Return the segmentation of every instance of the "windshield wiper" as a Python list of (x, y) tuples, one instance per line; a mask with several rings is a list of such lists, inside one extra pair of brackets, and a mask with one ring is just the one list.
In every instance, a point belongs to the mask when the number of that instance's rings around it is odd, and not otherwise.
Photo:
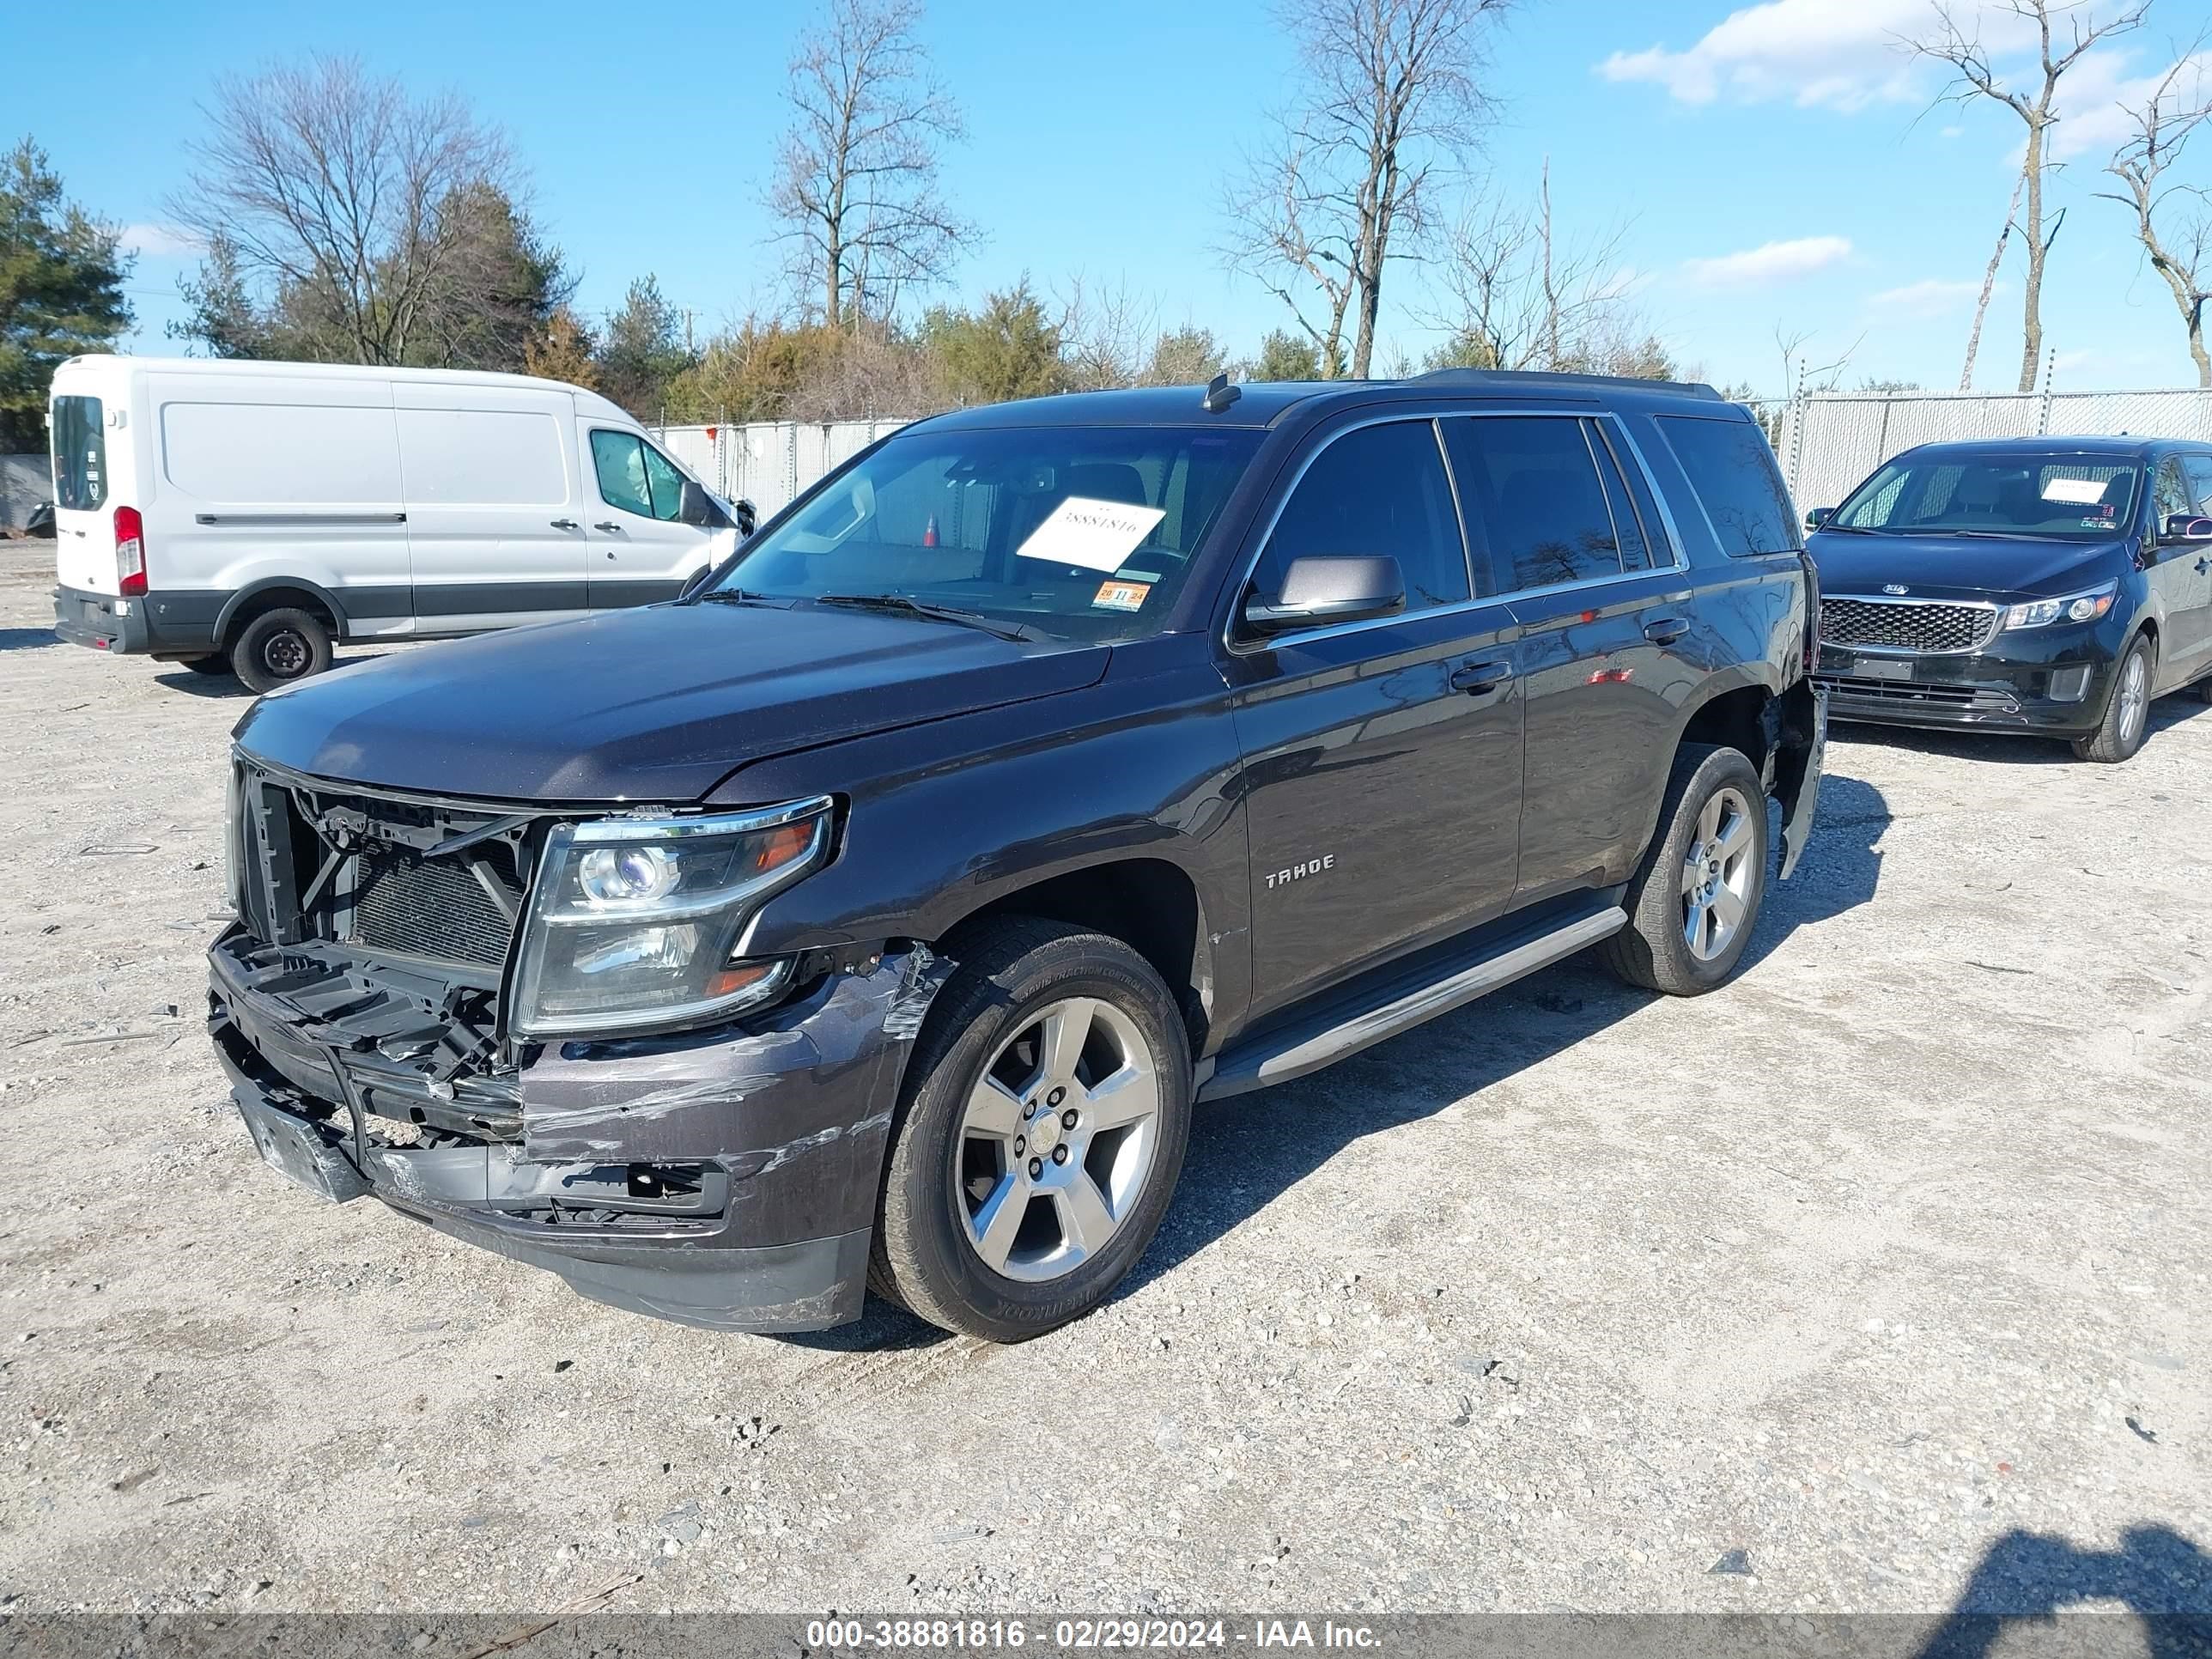
[(1931, 533), (1986, 539), (2037, 539), (2051, 541), (2067, 541), (2073, 538), (2045, 532), (2035, 532), (2024, 530), (1996, 531), (1967, 528)]
[(919, 601), (904, 595), (883, 593), (879, 594), (833, 594), (819, 596), (816, 604), (896, 611), (931, 619), (979, 629), (1010, 641), (1033, 641), (1039, 636), (1024, 625), (1002, 623), (976, 612)]
[(695, 595), (694, 602), (735, 605), (757, 605), (773, 606), (773, 603), (767, 596), (746, 592), (740, 588), (731, 587), (714, 589)]
[(1895, 532), (1863, 526), (1841, 525), (1831, 520), (1821, 524), (1815, 533), (1838, 533), (1868, 535), (1885, 535)]

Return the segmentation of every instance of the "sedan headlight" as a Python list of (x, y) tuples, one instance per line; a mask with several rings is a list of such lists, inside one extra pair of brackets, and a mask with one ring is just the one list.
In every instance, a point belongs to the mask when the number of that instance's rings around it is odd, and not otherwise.
[(768, 1002), (787, 988), (791, 961), (738, 960), (744, 934), (763, 901), (823, 863), (829, 850), (832, 802), (821, 798), (754, 811), (702, 816), (604, 819), (561, 825), (548, 837), (526, 921), (511, 1024), (518, 1036), (538, 1037), (692, 1024)]
[(2082, 623), (2100, 619), (2111, 610), (2117, 598), (2117, 580), (2080, 593), (2060, 598), (2027, 601), (2011, 605), (2005, 613), (2005, 629), (2027, 629), (2050, 625), (2059, 622)]

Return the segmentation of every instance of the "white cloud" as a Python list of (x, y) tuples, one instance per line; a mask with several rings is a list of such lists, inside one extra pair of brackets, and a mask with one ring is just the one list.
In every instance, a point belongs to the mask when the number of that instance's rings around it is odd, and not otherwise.
[(121, 234), (121, 246), (125, 251), (157, 258), (179, 258), (198, 254), (202, 245), (198, 238), (173, 228), (150, 223), (136, 223), (125, 226)]
[(1897, 45), (1895, 35), (1927, 20), (1929, 0), (1768, 0), (1733, 12), (1690, 46), (1678, 51), (1657, 45), (1636, 52), (1614, 52), (1597, 66), (1597, 73), (1613, 82), (1647, 82), (1662, 85), (1679, 101), (1702, 106), (1725, 95), (1734, 100), (1755, 103), (1786, 97), (1799, 105), (1855, 109), (1874, 101), (1915, 97), (1911, 58)]
[(1974, 299), (1979, 293), (1980, 283), (1970, 280), (1950, 280), (1929, 278), (1875, 293), (1868, 299), (1869, 307), (1915, 317), (1935, 317), (1952, 312)]
[[(2106, 157), (2129, 138), (2136, 125), (2133, 111), (2148, 105), (2174, 64), (2164, 64), (2149, 74), (2130, 76), (2125, 72), (2136, 54), (2127, 49), (2093, 52), (2078, 62), (2060, 83), (2057, 123), (2051, 134), (2051, 152), (2057, 160)], [(2190, 102), (2202, 94), (2212, 73), (2212, 53), (2199, 52), (2179, 62), (2179, 74), (2168, 101)]]
[(1853, 251), (1850, 240), (1840, 236), (1825, 235), (1766, 243), (1758, 247), (1711, 258), (1686, 260), (1684, 272), (1693, 283), (1705, 287), (1730, 287), (1794, 280), (1847, 259)]
[[(1722, 98), (1750, 104), (1786, 99), (1802, 107), (1825, 106), (1850, 112), (1875, 104), (1923, 101), (1941, 85), (1940, 68), (1915, 58), (1906, 40), (1930, 31), (1936, 20), (1934, 0), (1765, 0), (1733, 12), (1689, 46), (1676, 51), (1662, 45), (1632, 52), (1615, 52), (1595, 67), (1599, 74), (1613, 82), (1646, 82), (1662, 85), (1679, 101), (1704, 106)], [(2022, 18), (2000, 0), (1964, 0), (1952, 8), (1962, 27), (1978, 35), (1993, 53), (2008, 54), (2033, 39)]]

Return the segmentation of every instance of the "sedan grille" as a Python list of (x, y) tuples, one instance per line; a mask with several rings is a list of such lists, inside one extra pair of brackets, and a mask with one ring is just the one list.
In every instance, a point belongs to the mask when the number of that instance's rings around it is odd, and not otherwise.
[(356, 902), (354, 938), (361, 944), (397, 952), (499, 969), (503, 964), (514, 926), (511, 910), (496, 902), (472, 866), (471, 857), (481, 858), (483, 869), (516, 906), (523, 892), (505, 847), (493, 842), (471, 855), (424, 860), (400, 848), (380, 848), (364, 856)]
[(1846, 647), (1884, 647), (1926, 653), (1964, 653), (1979, 648), (1995, 631), (1996, 611), (1990, 605), (1890, 602), (1856, 598), (1829, 597), (1822, 599), (1820, 636), (1824, 643)]

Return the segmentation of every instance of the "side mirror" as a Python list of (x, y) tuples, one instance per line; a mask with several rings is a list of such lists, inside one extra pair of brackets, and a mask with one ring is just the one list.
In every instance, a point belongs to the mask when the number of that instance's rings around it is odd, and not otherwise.
[(712, 526), (717, 516), (717, 510), (708, 492), (698, 482), (687, 478), (682, 483), (676, 516), (678, 521), (690, 526), (702, 527)]
[(754, 503), (748, 498), (740, 497), (734, 504), (735, 524), (741, 540), (750, 538), (756, 530), (757, 523), (757, 513)]
[(2161, 539), (2170, 542), (2191, 542), (2212, 540), (2212, 517), (2179, 514), (2168, 515)]
[(700, 568), (685, 579), (678, 595), (678, 599), (688, 599), (702, 587), (714, 573), (714, 566), (706, 565)]
[(1284, 577), (1280, 592), (1272, 599), (1255, 594), (1245, 605), (1243, 619), (1249, 630), (1267, 636), (1307, 628), (1393, 616), (1404, 611), (1405, 585), (1399, 562), (1393, 556), (1308, 556), (1293, 560)]
[(1805, 526), (1809, 531), (1818, 531), (1834, 515), (1836, 509), (1832, 507), (1817, 507), (1808, 512), (1805, 516)]

